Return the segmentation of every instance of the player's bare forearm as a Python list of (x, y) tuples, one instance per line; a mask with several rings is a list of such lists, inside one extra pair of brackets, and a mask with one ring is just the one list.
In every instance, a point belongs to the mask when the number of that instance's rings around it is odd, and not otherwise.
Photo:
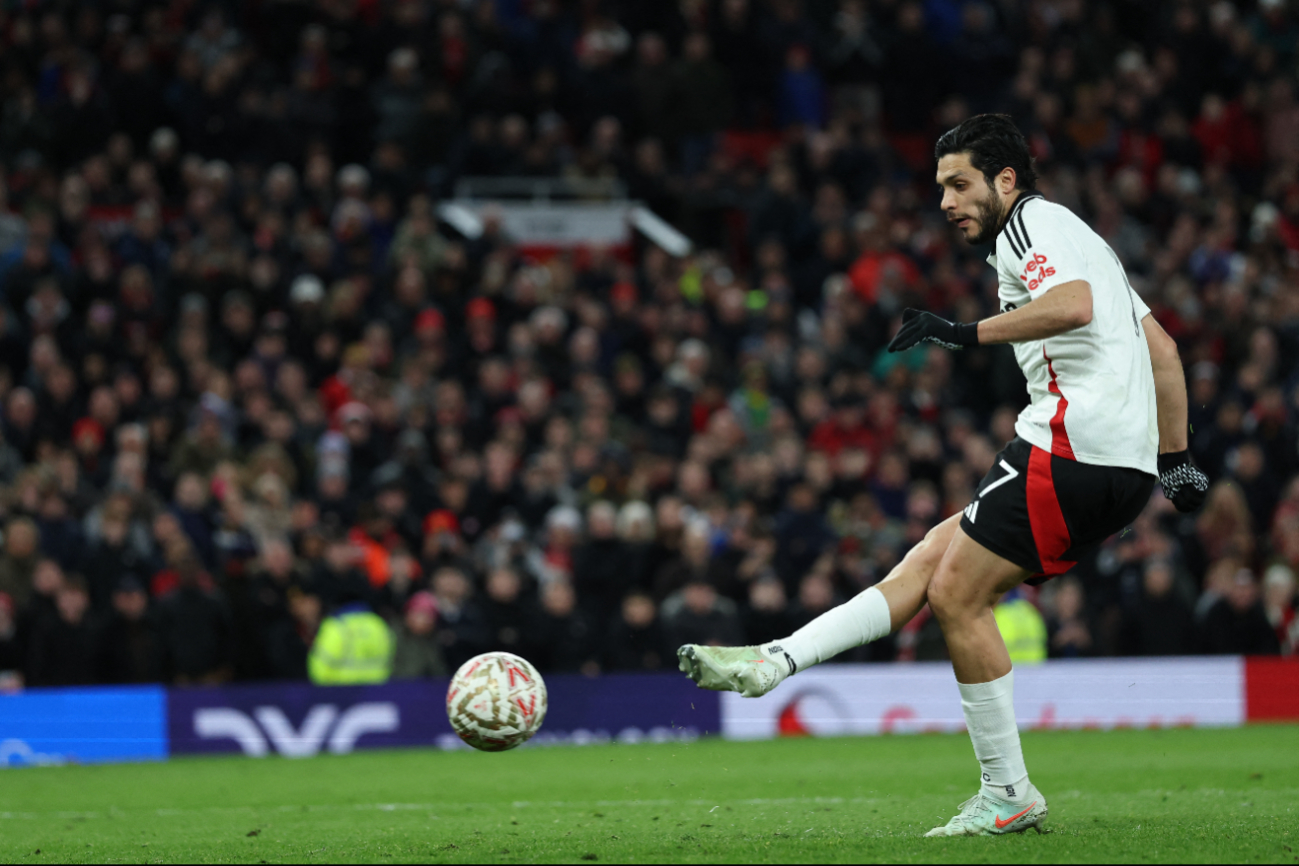
[(978, 344), (1013, 343), (1044, 339), (1074, 330), (1090, 323), (1092, 318), (1092, 296), (1089, 282), (1076, 280), (1052, 288), (1022, 307), (978, 322)]
[(1188, 400), (1184, 373), (1176, 343), (1155, 320), (1151, 314), (1141, 320), (1151, 358), (1155, 385), (1159, 439), (1159, 453), (1179, 452), (1188, 449), (1188, 433), (1187, 428)]

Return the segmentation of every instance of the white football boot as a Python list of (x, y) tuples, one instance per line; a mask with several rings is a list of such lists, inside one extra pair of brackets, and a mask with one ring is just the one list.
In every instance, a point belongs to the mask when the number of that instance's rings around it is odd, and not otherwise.
[(702, 688), (719, 691), (734, 691), (745, 697), (756, 698), (768, 693), (787, 677), (796, 672), (797, 666), (777, 642), (760, 646), (732, 647), (710, 647), (692, 644), (683, 645), (678, 651), (679, 668)]
[(926, 833), (927, 837), (1002, 835), (1012, 833), (1022, 833), (1031, 827), (1039, 833), (1045, 832), (1044, 823), (1048, 813), (1046, 801), (1030, 781), (1027, 798), (1018, 803), (1012, 803), (990, 796), (982, 791), (962, 804), (960, 813), (951, 819), (946, 825), (935, 828)]

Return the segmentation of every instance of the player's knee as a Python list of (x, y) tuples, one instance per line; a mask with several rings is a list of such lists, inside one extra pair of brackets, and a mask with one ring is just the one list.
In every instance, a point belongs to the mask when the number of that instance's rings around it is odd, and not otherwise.
[(953, 621), (973, 612), (975, 608), (974, 600), (960, 574), (950, 568), (939, 568), (930, 583), (928, 593), (928, 601), (931, 609), (940, 622)]

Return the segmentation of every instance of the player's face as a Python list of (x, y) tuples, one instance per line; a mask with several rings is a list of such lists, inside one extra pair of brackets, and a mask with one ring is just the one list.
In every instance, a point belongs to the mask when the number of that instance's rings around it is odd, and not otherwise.
[(958, 228), (969, 243), (978, 244), (990, 242), (999, 230), (1004, 216), (1004, 204), (994, 189), (990, 187), (983, 174), (971, 165), (967, 153), (947, 154), (939, 160), (936, 178), (943, 195), (941, 207), (949, 222)]

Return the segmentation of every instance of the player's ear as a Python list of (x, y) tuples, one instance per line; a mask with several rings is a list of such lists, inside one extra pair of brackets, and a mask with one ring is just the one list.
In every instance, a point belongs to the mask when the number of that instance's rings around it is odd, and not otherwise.
[(997, 179), (998, 191), (1004, 195), (1008, 195), (1015, 189), (1017, 182), (1017, 174), (1013, 168), (1006, 167), (998, 174)]

